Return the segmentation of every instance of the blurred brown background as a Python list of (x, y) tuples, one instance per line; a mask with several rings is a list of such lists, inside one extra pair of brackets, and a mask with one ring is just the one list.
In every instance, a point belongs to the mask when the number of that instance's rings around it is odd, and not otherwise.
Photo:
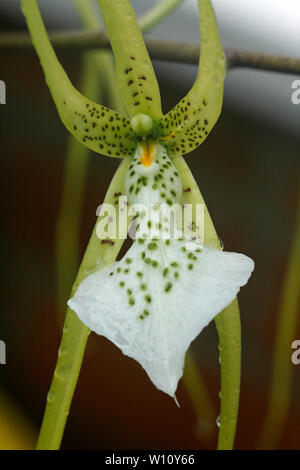
[[(68, 135), (60, 121), (46, 85), (36, 55), (0, 55), (0, 78), (7, 84), (7, 104), (1, 107), (0, 143), (1, 161), (1, 261), (2, 267), (0, 337), (7, 344), (7, 364), (0, 366), (0, 390), (5, 393), (31, 426), (33, 438), (39, 427), (59, 347), (61, 324), (55, 305), (54, 240), (56, 219), (61, 195), (65, 154)], [(296, 218), (299, 163), (299, 137), (293, 137), (234, 110), (226, 103), (220, 120), (209, 138), (197, 151), (187, 157), (226, 250), (245, 253), (255, 260), (256, 266), (253, 276), (239, 295), (243, 334), (243, 357), (241, 401), (236, 443), (238, 449), (255, 448), (268, 400), (278, 304)], [(183, 387), (179, 386), (178, 399), (181, 405), (179, 410), (171, 399), (155, 389), (139, 365), (121, 354), (118, 349), (105, 339), (92, 334), (89, 339), (87, 351), (63, 441), (63, 449), (136, 449), (140, 448), (169, 449), (216, 448), (217, 426), (209, 438), (198, 434), (194, 412)], [(83, 210), (81, 237), (81, 255), (85, 248), (95, 220), (95, 210), (101, 202), (119, 161), (93, 153), (90, 159), (89, 175)], [(213, 322), (193, 344), (199, 367), (205, 379), (218, 415), (220, 370), (217, 355), (217, 337)], [(289, 414), (278, 448), (299, 450), (300, 396), (300, 366), (293, 366), (293, 385)], [(175, 88), (160, 71), (161, 63), (155, 63), (165, 110), (170, 109), (188, 89), (179, 84)], [(79, 56), (69, 53), (59, 56), (73, 80), (77, 82), (80, 65)], [(2, 22), (1, 30), (15, 28), (12, 24)]]

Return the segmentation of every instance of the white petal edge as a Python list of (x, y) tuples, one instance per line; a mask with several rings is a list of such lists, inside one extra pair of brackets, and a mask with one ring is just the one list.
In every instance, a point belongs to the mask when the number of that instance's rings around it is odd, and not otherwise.
[[(246, 284), (254, 268), (254, 262), (248, 257), (239, 253), (224, 252), (205, 246), (193, 264), (192, 271), (188, 267), (187, 255), (182, 249), (182, 242), (173, 240), (165, 256), (160, 249), (152, 254), (152, 260), (157, 260), (158, 266), (147, 265), (140, 255), (143, 247), (136, 241), (122, 260), (90, 275), (81, 283), (73, 298), (68, 301), (68, 305), (78, 316), (81, 321), (93, 331), (109, 339), (127, 355), (140, 363), (156, 387), (174, 398), (176, 389), (183, 372), (185, 354), (191, 343), (214, 317), (233, 301), (242, 286)], [(167, 276), (162, 275), (166, 267), (166, 260), (175, 259), (180, 268), (171, 270)], [(172, 284), (172, 288), (166, 293), (165, 288), (168, 282)], [(145, 301), (145, 295), (150, 295), (151, 303)], [(145, 311), (149, 312), (141, 321), (140, 316)], [(174, 279), (176, 270), (179, 274), (179, 281)], [(147, 290), (140, 289), (143, 283), (147, 285)], [(138, 278), (137, 272), (142, 273), (144, 277)], [(130, 265), (126, 264), (128, 258), (132, 260)], [(121, 282), (125, 282), (125, 286), (119, 287)], [(134, 304), (128, 302), (133, 298)], [(160, 240), (159, 245), (165, 243)], [(130, 271), (124, 275), (126, 269)], [(128, 294), (129, 289), (133, 295)]]

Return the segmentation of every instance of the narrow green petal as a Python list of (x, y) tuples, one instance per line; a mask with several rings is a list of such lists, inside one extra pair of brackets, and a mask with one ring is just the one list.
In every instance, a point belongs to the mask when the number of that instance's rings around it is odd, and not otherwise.
[(115, 57), (117, 78), (121, 94), (125, 105), (131, 118), (138, 114), (148, 114), (155, 122), (162, 117), (160, 93), (156, 77), (134, 12), (128, 0), (98, 0), (109, 36)]
[(95, 152), (114, 157), (124, 157), (132, 155), (136, 148), (136, 142), (132, 132), (130, 120), (115, 112), (88, 99), (78, 92), (71, 83), (64, 70), (58, 60), (50, 42), (39, 10), (38, 4), (36, 0), (22, 0), (22, 9), (27, 21), (29, 30), (31, 34), (33, 42), (38, 54), (45, 73), (46, 80), (62, 121), (73, 136), (89, 148)]
[(205, 139), (214, 126), (220, 114), (223, 100), (223, 93), (225, 74), (225, 60), (219, 36), (215, 15), (210, 0), (198, 0), (198, 4), (200, 19), (201, 45), (201, 53), (197, 78), (192, 88), (186, 96), (167, 114), (161, 120), (159, 126), (159, 132), (161, 141), (168, 149), (170, 155), (183, 155), (189, 153), (200, 145)]

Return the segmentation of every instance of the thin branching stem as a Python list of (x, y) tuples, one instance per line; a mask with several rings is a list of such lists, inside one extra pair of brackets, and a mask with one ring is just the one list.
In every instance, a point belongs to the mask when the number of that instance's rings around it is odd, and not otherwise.
[[(260, 53), (239, 49), (225, 49), (225, 53), (227, 60), (227, 69), (245, 68), (290, 74), (300, 74), (300, 58)], [(110, 49), (110, 44), (107, 34), (98, 30), (91, 31), (75, 30), (61, 31), (49, 34), (52, 44), (56, 50), (70, 51), (75, 52), (101, 48)], [(187, 64), (197, 65), (199, 61), (199, 45), (163, 40), (147, 39), (146, 44), (150, 55), (152, 59), (157, 60)], [(0, 53), (33, 53), (34, 49), (32, 45), (30, 36), (26, 33), (13, 32), (15, 33), (5, 33), (0, 35)]]

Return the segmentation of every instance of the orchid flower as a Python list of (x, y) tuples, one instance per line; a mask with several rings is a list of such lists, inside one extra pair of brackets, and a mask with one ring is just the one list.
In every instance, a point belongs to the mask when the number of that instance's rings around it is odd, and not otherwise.
[[(61, 118), (68, 130), (87, 147), (101, 154), (131, 160), (122, 187), (131, 207), (142, 205), (145, 210), (134, 209), (136, 232), (132, 246), (121, 260), (104, 267), (100, 266), (83, 280), (68, 304), (89, 329), (108, 338), (126, 354), (139, 362), (157, 388), (175, 398), (175, 392), (183, 371), (185, 354), (191, 343), (211, 320), (233, 301), (242, 286), (246, 284), (254, 267), (253, 261), (245, 255), (220, 251), (206, 242), (202, 245), (195, 238), (192, 250), (185, 234), (176, 237), (176, 232), (181, 233), (181, 224), (175, 219), (174, 230), (170, 231), (173, 220), (171, 212), (166, 210), (161, 219), (161, 208), (177, 205), (183, 209), (183, 178), (174, 163), (175, 159), (191, 152), (204, 141), (214, 126), (221, 112), (225, 71), (225, 62), (216, 22), (210, 0), (198, 0), (202, 46), (198, 74), (192, 90), (168, 113), (163, 115), (156, 77), (133, 11), (127, 0), (98, 0), (114, 53), (118, 83), (129, 117), (97, 104), (80, 94), (73, 86), (59, 63), (50, 43), (42, 21), (36, 0), (22, 0), (23, 10), (51, 92)], [(124, 31), (130, 31), (124, 41)]]

